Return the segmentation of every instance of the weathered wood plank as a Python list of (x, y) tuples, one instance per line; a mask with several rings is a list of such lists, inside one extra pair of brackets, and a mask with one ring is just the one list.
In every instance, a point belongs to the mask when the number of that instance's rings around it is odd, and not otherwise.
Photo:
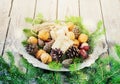
[(8, 40), (12, 40), (17, 38), (17, 35), (16, 34), (21, 31), (18, 30), (22, 30), (22, 28), (28, 27), (32, 25), (27, 23), (26, 23), (24, 19), (26, 18), (24, 17), (33, 17), (34, 13), (34, 10), (35, 0), (24, 0), (26, 1), (22, 0), (15, 0), (13, 4), (13, 7), (11, 13), (10, 17), (11, 15), (11, 20), (8, 33), (7, 40), (8, 42)]
[(11, 5), (11, 1), (13, 0), (1, 0), (0, 3), (0, 14), (2, 17), (5, 16), (7, 17), (9, 14), (10, 9)]
[[(89, 31), (93, 32), (93, 30), (94, 32), (97, 27), (97, 24), (99, 20), (102, 20), (102, 18), (100, 6), (99, 0), (80, 0), (80, 14), (83, 19), (84, 24), (85, 24)], [(105, 35), (101, 38), (104, 44), (105, 44), (104, 47), (106, 46), (107, 48), (107, 45)]]
[[(11, 16), (11, 19), (8, 33), (6, 41), (7, 42), (9, 42), (8, 44), (6, 43), (5, 46), (5, 50), (4, 52), (8, 51), (9, 50), (13, 52), (13, 53), (17, 51), (15, 50), (19, 50), (17, 49), (18, 47), (16, 46), (18, 46), (16, 42), (19, 40), (20, 40), (21, 34), (23, 28), (31, 26), (31, 25), (25, 22), (24, 19), (26, 17), (33, 17), (34, 14), (35, 0), (14, 0), (13, 4), (13, 8), (12, 8), (10, 16)], [(16, 64), (17, 64), (20, 57), (21, 56), (17, 56), (15, 55)], [(6, 59), (6, 54), (4, 53), (3, 57), (4, 56)]]
[(36, 16), (38, 13), (44, 14), (43, 15), (46, 20), (55, 20), (56, 19), (56, 15), (57, 11), (56, 13), (57, 7), (57, 0), (37, 0), (36, 12)]
[(0, 3), (0, 56), (2, 54), (3, 46), (4, 46), (4, 42), (6, 37), (6, 33), (7, 31), (8, 25), (10, 18), (8, 17), (9, 15), (10, 10), (11, 6), (11, 1), (13, 0), (1, 0)]
[(120, 38), (119, 40), (120, 36), (120, 32), (119, 34), (120, 30), (120, 1), (118, 0), (101, 0), (102, 11), (105, 25), (106, 29), (107, 38), (108, 42), (119, 43), (120, 43)]
[(115, 51), (114, 48), (115, 43), (119, 43), (120, 45), (120, 38), (119, 40), (120, 36), (120, 32), (119, 34), (120, 30), (120, 1), (118, 0), (101, 0), (102, 13), (103, 15), (105, 25), (106, 29), (106, 34), (109, 47), (109, 54), (119, 61), (120, 60), (117, 56)]
[(83, 19), (84, 23), (90, 31), (94, 31), (96, 28), (97, 23), (99, 20), (103, 20), (102, 19), (100, 8), (99, 0), (80, 0), (80, 15)]
[(79, 5), (78, 0), (58, 0), (58, 19), (60, 20), (64, 20), (65, 18), (65, 16), (79, 16)]

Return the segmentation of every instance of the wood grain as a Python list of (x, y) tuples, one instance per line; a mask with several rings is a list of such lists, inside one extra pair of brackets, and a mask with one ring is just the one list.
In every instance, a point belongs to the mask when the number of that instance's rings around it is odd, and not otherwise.
[(92, 32), (96, 29), (97, 22), (100, 20), (102, 20), (102, 18), (100, 8), (99, 0), (80, 0), (80, 15), (83, 19), (83, 21), (87, 28)]
[(11, 20), (10, 19), (10, 24), (8, 28), (9, 28), (7, 37), (6, 41), (5, 48), (3, 56), (5, 60), (9, 63), (8, 58), (8, 56), (6, 54), (7, 51), (11, 51), (13, 53), (15, 61), (15, 65), (21, 70), (26, 71), (26, 69), (20, 65), (20, 59), (21, 57), (19, 55), (18, 50), (19, 52), (18, 42), (22, 41), (21, 40), (20, 38), (22, 33), (23, 36), (23, 34), (22, 29), (26, 27), (30, 27), (33, 26), (25, 22), (25, 17), (33, 17), (34, 15), (35, 0), (14, 0), (13, 5), (13, 7), (10, 14)]
[(10, 42), (9, 43), (5, 45), (5, 51), (11, 50), (9, 51), (15, 50), (15, 46), (16, 47), (18, 46), (14, 44), (17, 44), (15, 43), (19, 38), (21, 35), (22, 29), (26, 27), (31, 27), (31, 25), (27, 23), (26, 23), (24, 19), (26, 18), (24, 17), (33, 17), (34, 14), (35, 0), (15, 0), (13, 4), (13, 7), (10, 15), (11, 17), (11, 19), (9, 29), (7, 38), (6, 42)]
[(116, 54), (115, 49), (114, 51), (114, 46), (116, 43), (120, 44), (120, 38), (119, 40), (120, 36), (120, 32), (119, 34), (120, 30), (120, 1), (118, 0), (101, 0), (102, 13), (103, 15), (105, 25), (106, 29), (107, 40), (109, 45), (109, 53), (112, 57), (113, 55), (115, 59), (119, 59)]
[[(98, 21), (101, 20), (102, 20), (102, 16), (101, 11), (99, 0), (80, 0), (80, 14), (83, 19), (84, 24), (85, 24), (88, 30), (92, 32), (96, 30)], [(104, 36), (100, 38), (102, 39), (104, 45), (102, 46), (106, 47), (104, 46), (108, 47), (107, 46), (105, 35), (102, 35)]]
[(64, 20), (65, 18), (65, 16), (79, 16), (79, 5), (78, 0), (58, 0), (58, 19), (60, 20)]
[(11, 5), (12, 1), (13, 0), (0, 0), (0, 17), (4, 17), (2, 16), (6, 17), (4, 16), (8, 17), (9, 15), (10, 10), (12, 3)]
[(6, 36), (8, 25), (10, 18), (9, 19), (9, 14), (11, 6), (11, 0), (1, 0), (0, 3), (0, 36), (1, 34), (0, 39), (0, 54), (1, 56), (2, 52), (3, 49)]
[(120, 43), (120, 1), (118, 0), (101, 0), (101, 4), (103, 15), (105, 25), (106, 29), (107, 38), (108, 42), (116, 43)]
[(57, 0), (37, 0), (36, 13), (36, 15), (39, 13), (43, 14), (45, 19), (48, 20), (55, 20), (56, 18), (57, 2)]

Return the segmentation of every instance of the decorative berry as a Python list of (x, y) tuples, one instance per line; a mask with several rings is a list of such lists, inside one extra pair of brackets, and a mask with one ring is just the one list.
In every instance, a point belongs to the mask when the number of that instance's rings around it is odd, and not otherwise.
[(72, 32), (73, 28), (75, 28), (75, 25), (71, 22), (68, 22), (67, 25), (70, 32), (71, 30)]
[(51, 42), (47, 42), (43, 48), (43, 50), (47, 51), (45, 52), (50, 52), (51, 50), (51, 48), (54, 42), (54, 40), (49, 41)]
[(37, 38), (33, 36), (31, 36), (30, 38), (29, 36), (28, 43), (34, 44), (37, 44)]
[(73, 46), (71, 46), (65, 53), (67, 57), (68, 58), (72, 58), (79, 57), (79, 49)]
[(44, 63), (50, 63), (52, 60), (51, 56), (47, 53), (43, 53), (41, 56), (41, 61)]
[(80, 28), (76, 27), (71, 31), (74, 33), (76, 39), (79, 37), (80, 33), (79, 29)]
[(81, 43), (86, 42), (87, 42), (88, 38), (89, 37), (85, 34), (80, 34), (80, 36), (78, 38), (79, 42), (83, 42)]
[(43, 50), (41, 49), (37, 51), (36, 56), (37, 59), (40, 59), (40, 57), (43, 53), (47, 53)]
[(87, 53), (84, 49), (80, 49), (80, 54), (84, 60), (85, 59), (89, 56), (88, 55)]
[(29, 44), (26, 46), (26, 50), (29, 54), (34, 55), (36, 54), (38, 50), (38, 46), (35, 44)]
[(90, 47), (89, 47), (88, 43), (82, 43), (80, 48), (85, 50), (88, 51)]
[(40, 39), (38, 39), (38, 45), (42, 47), (45, 45), (44, 41)]
[(40, 38), (40, 39), (45, 41), (48, 40), (49, 36), (50, 37), (49, 31), (48, 33), (48, 30), (42, 30), (41, 31), (40, 30), (38, 34), (38, 38)]
[(56, 61), (62, 61), (63, 52), (59, 49), (55, 48), (56, 49), (52, 49), (50, 55), (51, 55), (53, 60)]
[(52, 58), (53, 57), (49, 56), (48, 63), (52, 62)]
[(75, 36), (73, 32), (68, 32), (67, 35), (71, 40), (74, 40), (75, 38)]
[(74, 41), (74, 44), (73, 45), (77, 47), (79, 46), (79, 42), (76, 38)]

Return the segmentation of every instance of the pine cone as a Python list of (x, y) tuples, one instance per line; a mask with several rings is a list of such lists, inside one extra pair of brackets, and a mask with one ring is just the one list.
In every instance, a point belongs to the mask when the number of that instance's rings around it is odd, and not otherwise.
[(67, 57), (68, 58), (72, 58), (79, 57), (79, 49), (73, 46), (71, 46), (65, 53)]
[(59, 62), (60, 61), (61, 63), (62, 59), (63, 53), (60, 49), (54, 48), (56, 49), (52, 49), (50, 55), (51, 55), (53, 60)]
[(38, 39), (38, 44), (41, 48), (42, 47), (45, 45), (44, 41), (43, 41), (40, 39)]
[(49, 41), (51, 42), (47, 42), (43, 48), (43, 50), (47, 51), (45, 52), (50, 52), (51, 50), (51, 48), (54, 42), (54, 40)]
[(71, 31), (74, 33), (76, 39), (79, 37), (80, 33), (79, 29), (80, 28), (76, 27)]
[(36, 54), (38, 50), (38, 46), (35, 44), (29, 44), (26, 46), (26, 50), (29, 54), (34, 55)]

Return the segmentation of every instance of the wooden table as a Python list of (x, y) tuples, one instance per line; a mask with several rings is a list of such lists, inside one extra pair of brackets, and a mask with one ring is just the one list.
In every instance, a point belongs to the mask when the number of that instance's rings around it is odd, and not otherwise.
[(108, 48), (108, 52), (109, 51), (111, 47), (111, 43), (120, 43), (120, 0), (0, 0), (0, 54), (3, 55), (8, 50), (14, 50), (14, 48), (12, 48), (14, 44), (14, 40), (18, 37), (14, 35), (16, 34), (15, 33), (19, 32), (19, 29), (27, 27), (30, 27), (31, 25), (25, 22), (24, 19), (26, 17), (30, 17), (34, 18), (36, 14), (41, 13), (44, 15), (45, 19), (50, 20), (56, 20), (54, 19), (64, 20), (65, 16), (81, 16), (83, 19), (84, 24), (85, 24), (90, 31), (94, 31), (96, 29), (96, 25), (99, 20), (103, 20), (104, 24), (103, 26), (106, 28), (106, 33), (103, 40), (107, 44)]

